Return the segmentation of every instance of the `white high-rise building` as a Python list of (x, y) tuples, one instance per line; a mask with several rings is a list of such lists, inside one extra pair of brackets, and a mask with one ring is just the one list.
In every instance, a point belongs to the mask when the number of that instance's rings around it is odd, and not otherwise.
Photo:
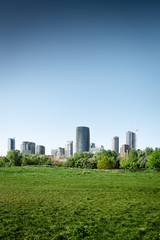
[(126, 134), (126, 144), (130, 146), (130, 150), (134, 149), (135, 151), (136, 149), (136, 134), (130, 131), (129, 130)]
[(67, 143), (65, 147), (65, 155), (66, 157), (70, 157), (73, 156), (73, 141), (67, 141)]
[(12, 150), (15, 150), (15, 139), (13, 138), (8, 138), (8, 152)]
[(112, 138), (112, 143), (111, 150), (116, 152), (117, 156), (119, 153), (119, 137), (115, 136), (113, 137)]

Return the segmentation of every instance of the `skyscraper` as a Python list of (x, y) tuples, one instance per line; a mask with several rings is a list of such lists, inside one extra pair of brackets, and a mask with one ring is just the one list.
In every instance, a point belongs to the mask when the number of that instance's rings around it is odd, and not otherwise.
[(130, 146), (130, 150), (134, 149), (135, 151), (136, 149), (136, 134), (130, 131), (129, 130), (126, 134), (126, 144)]
[(41, 145), (37, 145), (36, 148), (36, 154), (43, 155), (45, 155), (45, 147)]
[(90, 132), (88, 127), (77, 127), (76, 130), (76, 150), (77, 154), (79, 152), (88, 152), (90, 147)]
[(15, 150), (15, 139), (13, 138), (8, 138), (8, 152), (12, 150)]
[(113, 137), (112, 138), (112, 143), (111, 150), (116, 152), (117, 156), (119, 153), (119, 137), (115, 136)]
[(70, 157), (73, 156), (73, 141), (67, 141), (67, 143), (65, 147), (65, 155), (66, 157)]
[(35, 154), (35, 143), (26, 141), (22, 142), (21, 147), (21, 151), (23, 155), (25, 153), (30, 154)]

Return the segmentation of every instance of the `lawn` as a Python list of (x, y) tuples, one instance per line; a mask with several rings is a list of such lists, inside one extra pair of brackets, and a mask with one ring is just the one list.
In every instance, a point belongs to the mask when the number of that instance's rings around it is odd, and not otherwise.
[(0, 239), (91, 239), (114, 239), (119, 240), (124, 239), (128, 240), (135, 239), (160, 239), (160, 173), (156, 172), (128, 172), (117, 170), (106, 171), (88, 170), (78, 170), (44, 167), (15, 167), (11, 168), (0, 168)]

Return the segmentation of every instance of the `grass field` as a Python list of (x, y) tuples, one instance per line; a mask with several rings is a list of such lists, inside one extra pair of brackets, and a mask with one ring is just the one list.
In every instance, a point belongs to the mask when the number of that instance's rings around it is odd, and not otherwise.
[(43, 167), (15, 167), (11, 168), (0, 168), (0, 239), (118, 239), (116, 240), (124, 239), (128, 240), (133, 239), (160, 239), (160, 173), (156, 172), (130, 172), (116, 171), (76, 170), (55, 168)]

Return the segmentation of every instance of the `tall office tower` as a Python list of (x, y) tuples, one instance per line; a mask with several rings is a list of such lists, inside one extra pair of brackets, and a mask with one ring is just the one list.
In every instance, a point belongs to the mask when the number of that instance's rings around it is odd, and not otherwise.
[(88, 152), (90, 147), (90, 132), (88, 127), (77, 127), (76, 130), (76, 150), (77, 154), (79, 152)]
[(66, 157), (70, 157), (73, 156), (73, 141), (67, 141), (67, 143), (65, 147), (65, 155)]
[(117, 156), (119, 153), (119, 137), (115, 136), (113, 137), (112, 138), (112, 143), (111, 150), (116, 152)]
[(25, 153), (30, 154), (35, 154), (35, 143), (26, 141), (22, 142), (21, 147), (21, 151), (23, 155)]
[(37, 145), (36, 148), (36, 154), (43, 155), (45, 155), (45, 147), (41, 145)]
[(8, 152), (12, 150), (15, 150), (15, 139), (13, 138), (8, 138)]
[(129, 154), (130, 148), (131, 147), (127, 144), (123, 144), (121, 148), (120, 149), (120, 154), (126, 153)]
[(130, 150), (134, 149), (135, 151), (136, 149), (136, 134), (130, 131), (129, 130), (126, 134), (126, 145), (127, 143), (130, 147)]

